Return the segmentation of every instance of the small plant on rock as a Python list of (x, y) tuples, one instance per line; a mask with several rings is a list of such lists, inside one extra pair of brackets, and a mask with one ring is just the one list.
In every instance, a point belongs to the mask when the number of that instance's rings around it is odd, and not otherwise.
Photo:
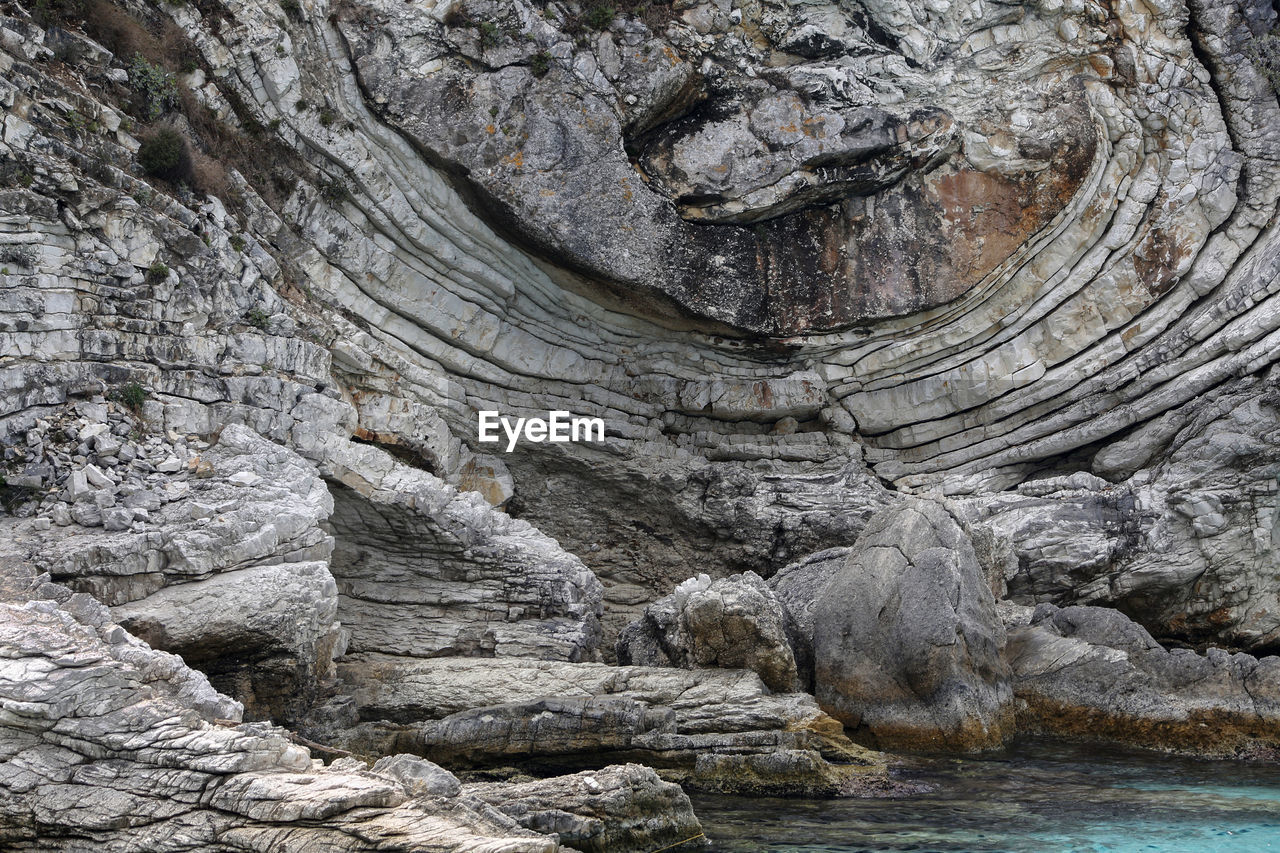
[(1275, 92), (1280, 93), (1280, 28), (1276, 28), (1265, 34), (1251, 38), (1246, 49), (1248, 55), (1261, 75), (1266, 78)]
[(147, 175), (173, 181), (184, 181), (191, 184), (193, 178), (193, 167), (189, 148), (185, 139), (179, 132), (171, 128), (162, 128), (143, 140), (137, 155), (138, 163)]
[(163, 68), (152, 64), (139, 54), (135, 54), (129, 70), (129, 82), (138, 100), (138, 109), (145, 121), (153, 121), (168, 111), (180, 107), (180, 96), (174, 76)]
[(587, 27), (593, 30), (602, 31), (608, 28), (611, 24), (615, 16), (615, 9), (611, 6), (601, 4), (594, 7), (586, 14), (584, 22)]
[(153, 284), (157, 284), (167, 280), (170, 272), (168, 266), (161, 261), (157, 260), (151, 264), (146, 273), (146, 282)]
[(501, 33), (497, 25), (491, 21), (481, 21), (478, 25), (481, 43), (485, 47), (494, 47), (501, 43)]
[(541, 51), (533, 55), (530, 61), (530, 67), (533, 74), (537, 77), (542, 77), (546, 75), (550, 69), (552, 58), (549, 52), (545, 51)]
[(247, 313), (246, 319), (249, 324), (259, 329), (265, 330), (269, 323), (269, 316), (263, 309), (255, 307)]
[(0, 246), (0, 263), (10, 263), (19, 267), (28, 268), (33, 268), (38, 258), (35, 250), (26, 245), (11, 245)]
[(330, 204), (335, 205), (351, 200), (352, 196), (349, 188), (345, 182), (340, 179), (327, 180), (321, 185), (320, 190), (321, 197)]
[(142, 408), (149, 396), (147, 392), (139, 383), (133, 382), (119, 387), (111, 397), (127, 409), (136, 416), (140, 415)]

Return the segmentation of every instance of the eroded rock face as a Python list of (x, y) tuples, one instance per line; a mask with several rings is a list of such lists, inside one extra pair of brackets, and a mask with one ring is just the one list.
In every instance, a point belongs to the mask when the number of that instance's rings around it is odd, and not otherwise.
[(496, 511), (475, 492), (460, 492), (428, 473), (407, 467), (380, 450), (365, 446), (350, 446), (326, 460), (325, 468), (334, 478), (335, 511), (331, 523), (337, 542), (332, 565), (340, 587), (339, 617), (351, 626), (350, 650), (427, 657), (442, 655), (509, 656), (578, 661), (598, 659), (600, 641), (601, 583), (582, 562), (529, 524)]
[(1139, 746), (1221, 756), (1228, 755), (1274, 759), (1280, 749), (1280, 657), (1259, 658), (1212, 647), (1205, 655), (1186, 649), (1163, 649), (1143, 628), (1112, 609), (1080, 606), (1061, 608), (1046, 604), (1037, 607), (1028, 622), (1010, 628), (1008, 652), (1021, 725), (1034, 731), (1095, 739), (1102, 738)]
[(1117, 479), (1117, 483), (1086, 473), (1034, 480), (1002, 494), (963, 501), (960, 505), (968, 517), (990, 526), (1005, 551), (1003, 574), (1009, 597), (1018, 603), (1093, 604), (1117, 608), (1159, 637), (1203, 646), (1217, 644), (1265, 653), (1280, 644), (1280, 610), (1275, 583), (1277, 502), (1274, 484), (1280, 457), (1276, 424), (1277, 376), (1272, 372), (1236, 380), (1101, 450), (1094, 458), (1094, 469)]
[[(572, 13), (540, 15), (536, 6), (518, 1), (464, 3), (442, 18), (383, 2), (346, 7), (340, 23), (362, 85), (378, 115), (408, 134), (477, 193), (486, 215), (543, 252), (614, 286), (659, 313), (667, 302), (711, 320), (775, 336), (823, 330), (930, 309), (964, 294), (1050, 224), (1082, 186), (1093, 166), (1102, 135), (1084, 79), (1027, 64), (995, 103), (972, 88), (985, 63), (974, 56), (1004, 11), (971, 15), (951, 33), (949, 58), (913, 68), (897, 47), (877, 43), (858, 22), (860, 13), (833, 5), (823, 11), (843, 37), (817, 46), (795, 32), (813, 12), (808, 5), (785, 3), (738, 8), (731, 18), (711, 3), (685, 13), (683, 28), (653, 28), (628, 19), (574, 42)], [(1090, 49), (1053, 39), (1054, 59), (1096, 80)], [(1045, 36), (1059, 16), (1031, 14), (1023, 33)]]
[(959, 750), (998, 746), (1012, 734), (1013, 719), (1008, 668), (1002, 657), (1005, 635), (969, 539), (949, 512), (936, 502), (912, 500), (878, 514), (867, 526), (841, 571), (823, 588), (813, 609), (815, 694), (822, 706), (852, 730), (889, 749), (893, 746)]
[(625, 665), (737, 668), (754, 670), (769, 688), (782, 693), (799, 689), (797, 664), (788, 638), (788, 615), (767, 585), (752, 571), (713, 581), (706, 574), (683, 582), (671, 595), (648, 606), (643, 617), (623, 631), (617, 643), (618, 663)]
[[(255, 719), (291, 720), (314, 699), (319, 684), (333, 677), (332, 658), (342, 652), (343, 636), (336, 617), (338, 591), (328, 565), (334, 542), (321, 527), (333, 507), (329, 493), (314, 467), (290, 451), (239, 425), (228, 425), (211, 444), (192, 438), (138, 457), (135, 463), (98, 468), (90, 461), (52, 475), (44, 486), (60, 524), (0, 520), (12, 538), (11, 556), (76, 591), (86, 592), (112, 607), (113, 619), (156, 648), (176, 653), (207, 674), (220, 689), (241, 698)], [(104, 512), (141, 510), (125, 529), (109, 530), (78, 523), (78, 509), (106, 504)], [(77, 430), (103, 449), (112, 434), (91, 423)], [(82, 410), (106, 409), (106, 404), (86, 404)]]
[(529, 660), (442, 658), (418, 660), (381, 655), (348, 655), (340, 664), (341, 678), (351, 694), (357, 717), (318, 722), (312, 733), (358, 752), (411, 752), (450, 766), (490, 767), (517, 764), (536, 769), (598, 767), (611, 760), (636, 760), (659, 769), (665, 777), (689, 787), (764, 795), (833, 796), (893, 787), (884, 779), (882, 757), (849, 742), (839, 725), (806, 694), (771, 694), (755, 674), (742, 670), (698, 670)]
[(106, 608), (84, 595), (63, 590), (64, 604), (51, 600), (0, 604), (1, 692), (6, 706), (23, 710), (6, 714), (0, 728), (0, 840), (8, 850), (161, 849), (181, 838), (184, 848), (208, 853), (278, 845), (284, 825), (290, 846), (361, 851), (433, 849), (503, 853), (553, 853), (561, 848), (553, 839), (528, 831), (475, 798), (415, 799), (405, 787), (388, 778), (350, 769), (325, 769), (281, 730), (267, 724), (238, 724), (242, 709), (174, 655), (154, 651), (113, 623)]

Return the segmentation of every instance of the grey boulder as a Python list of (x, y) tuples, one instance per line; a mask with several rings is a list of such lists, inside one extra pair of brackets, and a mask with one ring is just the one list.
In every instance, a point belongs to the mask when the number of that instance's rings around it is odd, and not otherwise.
[(824, 710), (879, 747), (968, 750), (999, 746), (1012, 732), (1013, 717), (1008, 669), (1001, 656), (1006, 638), (970, 539), (951, 515), (938, 503), (912, 499), (878, 513), (868, 524), (842, 570), (823, 588), (813, 609), (816, 696)]

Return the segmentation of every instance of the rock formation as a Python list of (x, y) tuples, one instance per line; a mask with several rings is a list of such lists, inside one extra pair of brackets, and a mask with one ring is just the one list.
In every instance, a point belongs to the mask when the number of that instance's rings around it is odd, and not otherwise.
[(325, 767), (271, 724), (240, 724), (240, 704), (214, 691), (205, 678), (171, 654), (153, 651), (111, 622), (108, 610), (85, 594), (75, 594), (60, 604), (52, 600), (0, 604), (5, 719), (0, 749), (4, 795), (0, 800), (0, 838), (7, 850), (154, 849), (180, 844), (184, 849), (213, 851), (239, 848), (385, 850), (485, 850), (515, 853), (548, 853), (561, 849), (553, 839), (524, 829), (480, 800), (465, 796), (419, 798), (393, 779), (349, 768)]
[(852, 729), (866, 731), (879, 745), (913, 748), (981, 748), (999, 745), (1012, 733), (1011, 688), (1004, 653), (1005, 634), (970, 541), (952, 517), (940, 504), (913, 499), (877, 515), (869, 522), (847, 562), (820, 591), (812, 612), (815, 695), (824, 708)]
[[(609, 761), (635, 760), (660, 769), (664, 775), (698, 789), (774, 795), (829, 796), (888, 786), (884, 778), (885, 757), (851, 743), (837, 723), (806, 694), (771, 694), (755, 674), (744, 670), (683, 669), (507, 659), (436, 658), (415, 661), (393, 656), (353, 654), (340, 662), (340, 676), (353, 692), (347, 708), (334, 708), (327, 727), (316, 727), (311, 733), (363, 755), (407, 751), (449, 766), (491, 767), (515, 764), (538, 770), (599, 766)], [(341, 719), (343, 710), (357, 714), (359, 719)]]
[[(1, 844), (16, 849), (144, 848), (175, 837), (195, 850), (305, 846), (536, 850), (664, 841), (696, 828), (670, 782), (709, 790), (817, 795), (890, 790), (884, 761), (848, 739), (945, 749), (997, 746), (1020, 728), (1209, 753), (1268, 754), (1275, 744), (1273, 652), (1280, 648), (1276, 414), (1280, 393), (1280, 109), (1274, 72), (1276, 10), (1263, 0), (985, 4), (688, 0), (619, 5), (501, 0), (447, 2), (8, 0), (0, 4), (0, 620), (5, 649)], [(479, 411), (524, 418), (561, 410), (605, 420), (601, 443), (520, 442), (509, 452), (476, 434)], [(545, 775), (585, 770), (568, 781), (450, 783), (450, 770), (499, 764)], [(359, 752), (320, 768), (291, 737)], [(1040, 616), (1004, 630), (996, 613), (1034, 605)]]
[(1038, 606), (1027, 624), (1011, 628), (1009, 656), (1022, 726), (1032, 731), (1113, 740), (1118, 742), (1192, 753), (1274, 759), (1280, 749), (1280, 657), (1260, 658), (1215, 648), (1202, 655), (1188, 649), (1163, 649), (1145, 630), (1112, 609), (1089, 607), (1058, 608), (1047, 604)]
[(788, 638), (788, 615), (767, 585), (753, 571), (712, 582), (705, 574), (679, 585), (673, 594), (648, 606), (642, 619), (625, 629), (618, 641), (618, 663), (657, 666), (740, 668), (755, 671), (770, 689), (784, 693), (798, 688), (798, 674), (795, 656)]

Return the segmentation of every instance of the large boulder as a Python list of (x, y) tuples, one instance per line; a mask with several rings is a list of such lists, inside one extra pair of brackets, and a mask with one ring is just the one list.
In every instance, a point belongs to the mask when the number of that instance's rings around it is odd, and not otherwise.
[(672, 594), (647, 607), (643, 617), (624, 630), (617, 643), (618, 663), (652, 666), (743, 668), (756, 672), (771, 690), (785, 692), (798, 689), (797, 663), (787, 636), (788, 615), (769, 586), (753, 571), (714, 581), (704, 574), (681, 583)]
[(822, 591), (813, 609), (816, 696), (823, 708), (861, 736), (883, 747), (967, 750), (998, 746), (1012, 733), (1013, 719), (1008, 669), (1001, 657), (1006, 638), (970, 539), (944, 507), (934, 502), (911, 499), (879, 513), (870, 521), (840, 573)]
[(1280, 754), (1280, 657), (1259, 657), (1212, 648), (1202, 654), (1186, 648), (1165, 649), (1126, 615), (1109, 608), (1041, 604), (1025, 623), (1010, 628), (1007, 655), (1012, 667), (1020, 728), (1044, 733), (1111, 740), (1138, 746), (1218, 756), (1249, 756), (1274, 758)]

